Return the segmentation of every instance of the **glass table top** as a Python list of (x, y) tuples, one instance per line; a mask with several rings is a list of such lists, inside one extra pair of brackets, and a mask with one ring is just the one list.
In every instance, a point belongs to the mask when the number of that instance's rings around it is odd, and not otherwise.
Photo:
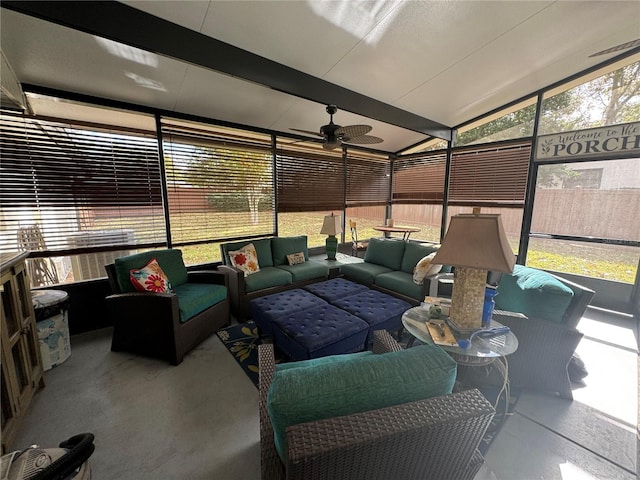
[[(509, 333), (489, 338), (484, 338), (477, 336), (473, 338), (470, 348), (464, 349), (458, 346), (438, 345), (448, 352), (461, 356), (491, 359), (512, 354), (518, 349), (518, 341), (514, 333), (510, 332)], [(422, 306), (418, 306), (408, 310), (403, 314), (402, 319), (403, 324), (407, 331), (423, 343), (430, 344), (434, 344), (426, 324), (429, 320), (429, 309)], [(503, 326), (499, 322), (501, 314), (500, 311), (494, 311), (491, 327), (499, 327)], [(468, 334), (463, 335), (450, 328), (456, 340), (468, 338)]]

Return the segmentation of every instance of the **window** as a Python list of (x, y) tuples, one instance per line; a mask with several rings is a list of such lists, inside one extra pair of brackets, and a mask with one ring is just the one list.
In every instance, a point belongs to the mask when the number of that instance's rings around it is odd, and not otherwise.
[(185, 260), (187, 264), (219, 260), (219, 250), (215, 241), (226, 239), (273, 235), (274, 228), (273, 164), (270, 145), (271, 136), (192, 122), (163, 119), (162, 124), (163, 148), (167, 185), (167, 192), (172, 246), (184, 247)]
[[(154, 132), (122, 128), (116, 125), (100, 125), (77, 121), (25, 116), (3, 111), (0, 117), (1, 135), (2, 174), (0, 178), (0, 190), (3, 205), (0, 220), (0, 251), (31, 250), (34, 257), (48, 257), (81, 254), (59, 262), (57, 268), (49, 266), (57, 280), (61, 282), (105, 276), (104, 264), (132, 250), (165, 245), (166, 240), (157, 145)], [(139, 115), (139, 123), (153, 125), (153, 118)], [(124, 247), (118, 251), (113, 247)]]
[[(531, 238), (527, 258), (527, 265), (558, 271), (624, 282), (633, 283), (637, 270), (640, 241), (640, 223), (636, 218), (640, 203), (640, 160), (635, 158), (545, 165), (539, 165), (531, 231)], [(585, 178), (598, 178), (598, 188), (586, 188), (578, 183), (583, 177), (582, 172), (586, 172)]]
[(538, 135), (542, 135), (632, 122), (640, 120), (640, 63), (637, 56), (632, 56), (611, 65), (604, 69), (548, 92), (544, 95)]
[(287, 143), (282, 139), (277, 146), (277, 208), (279, 213), (294, 212), (332, 211), (343, 211), (345, 196), (345, 183), (344, 162), (342, 158), (342, 150), (327, 151), (323, 150), (321, 145), (316, 143)]
[(455, 147), (477, 144), (487, 143), (510, 140), (532, 136), (536, 111), (536, 97), (532, 97), (524, 101), (474, 122), (463, 126), (458, 129), (458, 135), (455, 143)]
[(525, 199), (531, 144), (527, 142), (490, 147), (458, 150), (453, 152), (450, 174), (449, 197), (449, 205), (502, 206), (523, 207)]
[(446, 166), (446, 153), (440, 152), (399, 159), (393, 162), (393, 174), (392, 217), (396, 223), (408, 226), (420, 228), (420, 232), (410, 234), (412, 239), (439, 242), (442, 219), (442, 203), (444, 199), (444, 186)]

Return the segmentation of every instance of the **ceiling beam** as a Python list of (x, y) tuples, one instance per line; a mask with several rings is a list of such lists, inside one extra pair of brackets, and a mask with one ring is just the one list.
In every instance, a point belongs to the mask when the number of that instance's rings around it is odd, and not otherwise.
[(2, 0), (2, 7), (93, 35), (102, 37), (137, 48), (259, 84), (287, 94), (324, 104), (337, 104), (340, 109), (403, 128), (447, 140), (451, 139), (452, 131), (450, 127), (374, 99), (294, 69), (205, 35), (162, 19), (115, 1), (20, 1)]

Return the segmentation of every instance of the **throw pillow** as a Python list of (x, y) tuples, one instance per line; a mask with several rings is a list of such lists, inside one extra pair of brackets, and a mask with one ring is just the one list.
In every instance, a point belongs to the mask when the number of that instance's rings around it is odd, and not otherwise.
[(442, 269), (442, 265), (436, 264), (431, 263), (437, 252), (434, 252), (424, 257), (419, 261), (414, 269), (413, 274), (413, 282), (417, 285), (423, 285), (425, 277), (437, 274)]
[(146, 291), (158, 293), (171, 293), (173, 290), (167, 276), (158, 263), (156, 258), (152, 258), (142, 269), (130, 269), (130, 279), (137, 291)]
[(257, 272), (260, 270), (257, 258), (257, 253), (253, 243), (251, 243), (246, 245), (237, 251), (229, 251), (228, 253), (232, 266), (239, 269), (244, 272), (245, 277)]
[(294, 265), (304, 263), (305, 261), (304, 253), (302, 252), (298, 252), (296, 253), (287, 255), (288, 264), (290, 265)]

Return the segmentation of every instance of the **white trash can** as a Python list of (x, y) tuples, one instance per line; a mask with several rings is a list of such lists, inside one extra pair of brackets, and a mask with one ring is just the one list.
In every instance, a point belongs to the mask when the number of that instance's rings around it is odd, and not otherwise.
[(71, 355), (70, 338), (68, 323), (68, 293), (61, 290), (32, 290), (32, 295), (41, 354), (44, 372), (64, 362)]

